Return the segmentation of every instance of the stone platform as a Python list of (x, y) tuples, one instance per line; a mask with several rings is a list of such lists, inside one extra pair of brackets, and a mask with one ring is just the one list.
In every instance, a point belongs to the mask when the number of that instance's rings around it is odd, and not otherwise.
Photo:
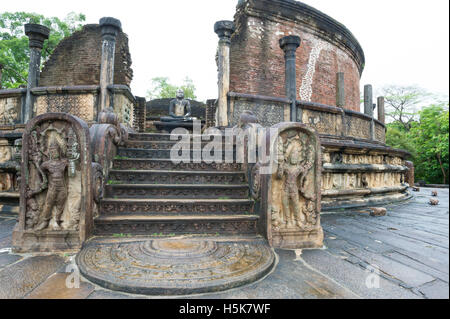
[(128, 242), (121, 240), (92, 241), (82, 249), (76, 258), (81, 274), (91, 281), (108, 289), (130, 293), (153, 295), (183, 295), (222, 291), (251, 283), (263, 277), (270, 272), (275, 263), (275, 255), (273, 251), (263, 240), (225, 241), (216, 241), (209, 238), (190, 238), (186, 239), (146, 239)]

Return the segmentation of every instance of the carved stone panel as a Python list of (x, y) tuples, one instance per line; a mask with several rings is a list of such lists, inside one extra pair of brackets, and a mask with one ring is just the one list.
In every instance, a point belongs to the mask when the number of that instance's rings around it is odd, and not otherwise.
[(36, 106), (36, 114), (40, 115), (51, 112), (64, 112), (78, 117), (84, 121), (90, 122), (95, 120), (96, 114), (97, 95), (91, 93), (79, 94), (57, 93), (52, 94), (42, 95), (36, 97), (35, 108)]
[(323, 231), (320, 224), (321, 198), (321, 151), (319, 139), (316, 133), (302, 124), (296, 123), (281, 123), (271, 128), (278, 130), (278, 136), (270, 139), (270, 149), (273, 154), (271, 164), (271, 174), (264, 178), (265, 182), (262, 187), (263, 205), (266, 209), (267, 219), (268, 239), (272, 246), (278, 248), (291, 249), (314, 248), (323, 247)]
[(78, 248), (92, 231), (92, 211), (93, 195), (91, 190), (92, 176), (90, 143), (89, 130), (86, 123), (75, 117), (64, 113), (47, 113), (33, 119), (28, 123), (23, 137), (22, 158), (22, 180), (20, 190), (20, 210), (19, 221), (13, 233), (13, 249), (18, 252), (35, 251), (49, 251), (70, 250)]
[(240, 119), (241, 114), (247, 111), (251, 111), (257, 117), (258, 121), (262, 126), (267, 127), (280, 123), (284, 121), (284, 114), (285, 104), (280, 102), (275, 102), (260, 100), (257, 101), (241, 99), (236, 99), (231, 102), (233, 111), (232, 110), (231, 125), (233, 126), (238, 124)]
[(17, 97), (10, 97), (0, 98), (0, 125), (12, 125), (16, 124), (20, 122), (21, 108), (21, 96)]

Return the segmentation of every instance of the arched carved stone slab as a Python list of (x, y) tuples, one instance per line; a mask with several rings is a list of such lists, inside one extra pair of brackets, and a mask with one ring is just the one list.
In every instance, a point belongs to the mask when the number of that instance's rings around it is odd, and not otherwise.
[(267, 133), (267, 146), (274, 155), (270, 159), (271, 169), (261, 176), (262, 210), (266, 215), (267, 235), (268, 240), (272, 247), (287, 249), (318, 248), (323, 247), (323, 232), (320, 222), (321, 200), (321, 149), (318, 135), (301, 123), (281, 123), (271, 127), (271, 132), (277, 132), (274, 137)]
[(65, 113), (47, 113), (34, 118), (28, 122), (23, 136), (22, 159), (21, 169), (22, 175), (22, 180), (20, 188), (20, 207), (19, 220), (13, 232), (13, 250), (17, 252), (29, 252), (36, 251), (40, 252), (74, 250), (80, 247), (86, 239), (92, 232), (93, 226), (92, 207), (93, 203), (92, 180), (92, 158), (89, 130), (87, 124), (78, 118)]

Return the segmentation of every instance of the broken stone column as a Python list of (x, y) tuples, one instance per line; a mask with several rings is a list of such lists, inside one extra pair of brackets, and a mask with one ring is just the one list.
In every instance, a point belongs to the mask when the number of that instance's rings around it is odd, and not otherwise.
[(369, 116), (373, 117), (373, 92), (372, 85), (365, 85), (364, 88), (364, 113)]
[(296, 36), (287, 36), (280, 39), (279, 43), (281, 48), (285, 54), (285, 79), (286, 97), (292, 101), (291, 108), (291, 122), (302, 122), (302, 112), (300, 108), (298, 113), (297, 111), (296, 98), (297, 94), (296, 83), (296, 49), (300, 46), (301, 42), (300, 37)]
[(100, 110), (104, 111), (106, 109), (111, 106), (110, 96), (108, 92), (108, 86), (113, 84), (114, 76), (114, 63), (115, 53), (116, 39), (121, 29), (121, 22), (117, 19), (110, 17), (105, 17), (100, 19), (100, 23), (102, 38), (102, 54), (101, 58), (100, 81)]
[(219, 21), (215, 23), (214, 28), (215, 33), (219, 36), (218, 57), (218, 86), (219, 90), (218, 103), (216, 113), (216, 126), (221, 127), (228, 127), (228, 97), (230, 78), (230, 56), (231, 36), (235, 30), (234, 22), (230, 21)]
[(50, 29), (42, 25), (36, 24), (25, 24), (25, 33), (29, 39), (30, 57), (28, 77), (27, 90), (26, 98), (25, 109), (23, 113), (23, 122), (26, 123), (33, 117), (35, 113), (35, 109), (33, 107), (33, 98), (31, 94), (31, 89), (38, 86), (40, 74), (41, 53), (43, 46), (45, 40), (48, 39), (50, 33)]
[(384, 124), (385, 124), (385, 98), (383, 97), (378, 97), (377, 102), (378, 106), (378, 120)]
[(343, 108), (344, 108), (345, 104), (345, 94), (344, 73), (342, 72), (338, 72), (337, 75), (337, 83), (336, 88), (337, 86), (336, 97), (336, 106)]
[(405, 165), (408, 169), (406, 173), (405, 180), (406, 183), (410, 185), (410, 187), (414, 187), (415, 183), (415, 170), (414, 163), (410, 161), (405, 161)]
[(373, 117), (374, 117), (374, 109), (373, 96), (373, 92), (372, 85), (365, 85), (364, 88), (364, 113), (369, 116), (371, 117), (370, 131), (371, 139), (371, 140), (375, 140), (375, 125)]

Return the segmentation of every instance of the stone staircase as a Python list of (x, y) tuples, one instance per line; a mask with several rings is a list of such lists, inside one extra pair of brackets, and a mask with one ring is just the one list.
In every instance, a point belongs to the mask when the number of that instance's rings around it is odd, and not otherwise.
[[(104, 196), (99, 206), (99, 216), (95, 220), (95, 234), (100, 236), (125, 235), (167, 236), (185, 234), (208, 235), (257, 235), (258, 215), (254, 210), (254, 201), (250, 199), (246, 175), (239, 163), (207, 163), (203, 161), (198, 163), (173, 163), (170, 158), (170, 150), (177, 141), (170, 141), (170, 134), (131, 134), (125, 147), (119, 149), (108, 178)], [(193, 154), (200, 150), (191, 150), (191, 159)], [(202, 148), (208, 142), (202, 141)]]

